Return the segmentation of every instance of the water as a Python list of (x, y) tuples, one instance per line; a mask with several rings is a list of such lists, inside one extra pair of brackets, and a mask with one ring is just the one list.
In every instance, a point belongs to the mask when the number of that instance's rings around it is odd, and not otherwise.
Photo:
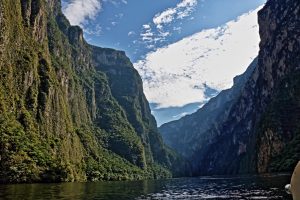
[(286, 175), (265, 175), (266, 176), (230, 177), (213, 177), (191, 178), (185, 178), (164, 180), (152, 181), (140, 181), (88, 183), (75, 183), (53, 184), (36, 184), (14, 185), (0, 185), (0, 199), (23, 199), (21, 200), (32, 199), (37, 200), (41, 199), (45, 200), (74, 199), (87, 199), (112, 200), (135, 199), (139, 200), (154, 199), (159, 199), (163, 200), (172, 199), (186, 199), (233, 200), (263, 199), (274, 200), (292, 200), (291, 196), (285, 193), (284, 186), (289, 182), (290, 176)]

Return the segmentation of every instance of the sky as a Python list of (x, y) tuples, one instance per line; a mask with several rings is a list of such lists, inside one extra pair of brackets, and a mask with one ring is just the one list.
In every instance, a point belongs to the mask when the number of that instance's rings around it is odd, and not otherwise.
[(152, 111), (158, 122), (159, 126), (166, 122), (178, 119), (187, 114), (194, 112), (220, 91), (231, 87), (233, 78), (245, 71), (248, 66), (258, 53), (259, 39), (257, 20), (257, 12), (265, 2), (265, 0), (162, 0), (158, 1), (148, 0), (63, 0), (63, 11), (72, 24), (81, 26), (84, 31), (84, 36), (89, 43), (99, 46), (124, 50), (131, 60), (143, 79), (145, 93), (150, 103)]

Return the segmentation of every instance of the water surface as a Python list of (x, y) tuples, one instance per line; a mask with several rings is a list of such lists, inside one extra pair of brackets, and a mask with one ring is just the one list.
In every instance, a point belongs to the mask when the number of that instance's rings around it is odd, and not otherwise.
[(151, 181), (131, 181), (88, 183), (74, 183), (52, 184), (35, 184), (13, 185), (0, 185), (0, 199), (23, 199), (21, 200), (32, 199), (37, 200), (41, 199), (45, 200), (74, 199), (88, 199), (111, 200), (135, 199), (139, 200), (152, 199), (160, 199), (164, 200), (171, 199), (187, 199), (234, 200), (262, 199), (275, 200), (291, 200), (292, 198), (284, 192), (284, 186), (289, 182), (290, 176), (286, 175), (266, 175), (262, 176), (227, 177), (211, 177), (189, 178), (185, 178)]

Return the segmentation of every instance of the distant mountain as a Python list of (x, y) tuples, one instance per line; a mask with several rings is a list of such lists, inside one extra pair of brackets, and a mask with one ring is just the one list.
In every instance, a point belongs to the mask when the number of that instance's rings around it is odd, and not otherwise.
[(247, 78), (233, 86), (230, 90), (224, 91), (196, 113), (186, 117), (181, 120), (163, 125), (160, 129), (166, 142), (192, 162), (194, 175), (260, 173), (276, 171), (291, 171), (300, 158), (300, 134), (299, 130), (300, 118), (300, 95), (299, 91), (300, 79), (300, 2), (296, 0), (269, 0), (259, 14), (259, 20), (261, 41), (257, 65), (251, 74), (251, 70), (255, 65), (255, 61), (242, 77)]
[(0, 176), (0, 183), (37, 182), (103, 180), (119, 180), (169, 177), (184, 172), (181, 168), (184, 164), (175, 153), (165, 146), (157, 129), (155, 120), (151, 114), (148, 102), (144, 96), (141, 79), (124, 52), (96, 47), (87, 44), (83, 37), (83, 32), (79, 27), (71, 26), (61, 11), (61, 0), (36, 1), (26, 0), (17, 1), (3, 0), (0, 4)]
[(178, 120), (162, 125), (159, 129), (166, 144), (170, 146), (187, 158), (196, 152), (211, 141), (216, 135), (211, 134), (210, 130), (214, 127), (217, 126), (223, 122), (228, 118), (229, 111), (237, 100), (249, 77), (250, 77), (257, 66), (257, 59), (255, 59), (248, 68), (245, 73), (239, 76), (235, 77), (233, 87), (227, 90), (222, 91), (222, 92), (212, 99), (195, 113), (184, 117)]

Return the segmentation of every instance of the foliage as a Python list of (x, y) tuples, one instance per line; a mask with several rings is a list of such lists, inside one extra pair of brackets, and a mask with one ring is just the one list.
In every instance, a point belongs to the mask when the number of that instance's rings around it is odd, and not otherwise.
[[(15, 2), (4, 0), (0, 2), (0, 98), (0, 182), (20, 183), (25, 182), (42, 182), (120, 180), (148, 179), (170, 177), (170, 161), (165, 162), (171, 154), (164, 146), (157, 130), (147, 102), (143, 94), (140, 78), (133, 68), (129, 60), (124, 54), (114, 50), (104, 50), (111, 57), (109, 61), (121, 64), (128, 69), (127, 73), (133, 73), (134, 79), (114, 88), (110, 79), (118, 77), (109, 77), (105, 70), (96, 69), (97, 64), (94, 56), (101, 56), (95, 47), (88, 45), (82, 37), (82, 30), (78, 27), (71, 27), (68, 21), (56, 7), (56, 1), (52, 2), (23, 0)], [(122, 92), (122, 98), (129, 101), (123, 102), (120, 96), (114, 95), (118, 92)], [(123, 71), (117, 66), (110, 66), (116, 70)], [(132, 84), (135, 88), (132, 94), (130, 89)], [(116, 53), (120, 57), (113, 57)], [(133, 102), (126, 106), (126, 102)]]
[(272, 149), (273, 152), (278, 152), (272, 155), (271, 160), (269, 164), (269, 171), (274, 172), (291, 172), (294, 168), (300, 159), (300, 119), (299, 115), (300, 107), (300, 76), (299, 72), (291, 74), (281, 81), (278, 89), (273, 100), (265, 114), (262, 120), (261, 125), (262, 129), (260, 134), (267, 130), (272, 130), (274, 133), (280, 140), (282, 144), (282, 147), (279, 152), (278, 149)]

